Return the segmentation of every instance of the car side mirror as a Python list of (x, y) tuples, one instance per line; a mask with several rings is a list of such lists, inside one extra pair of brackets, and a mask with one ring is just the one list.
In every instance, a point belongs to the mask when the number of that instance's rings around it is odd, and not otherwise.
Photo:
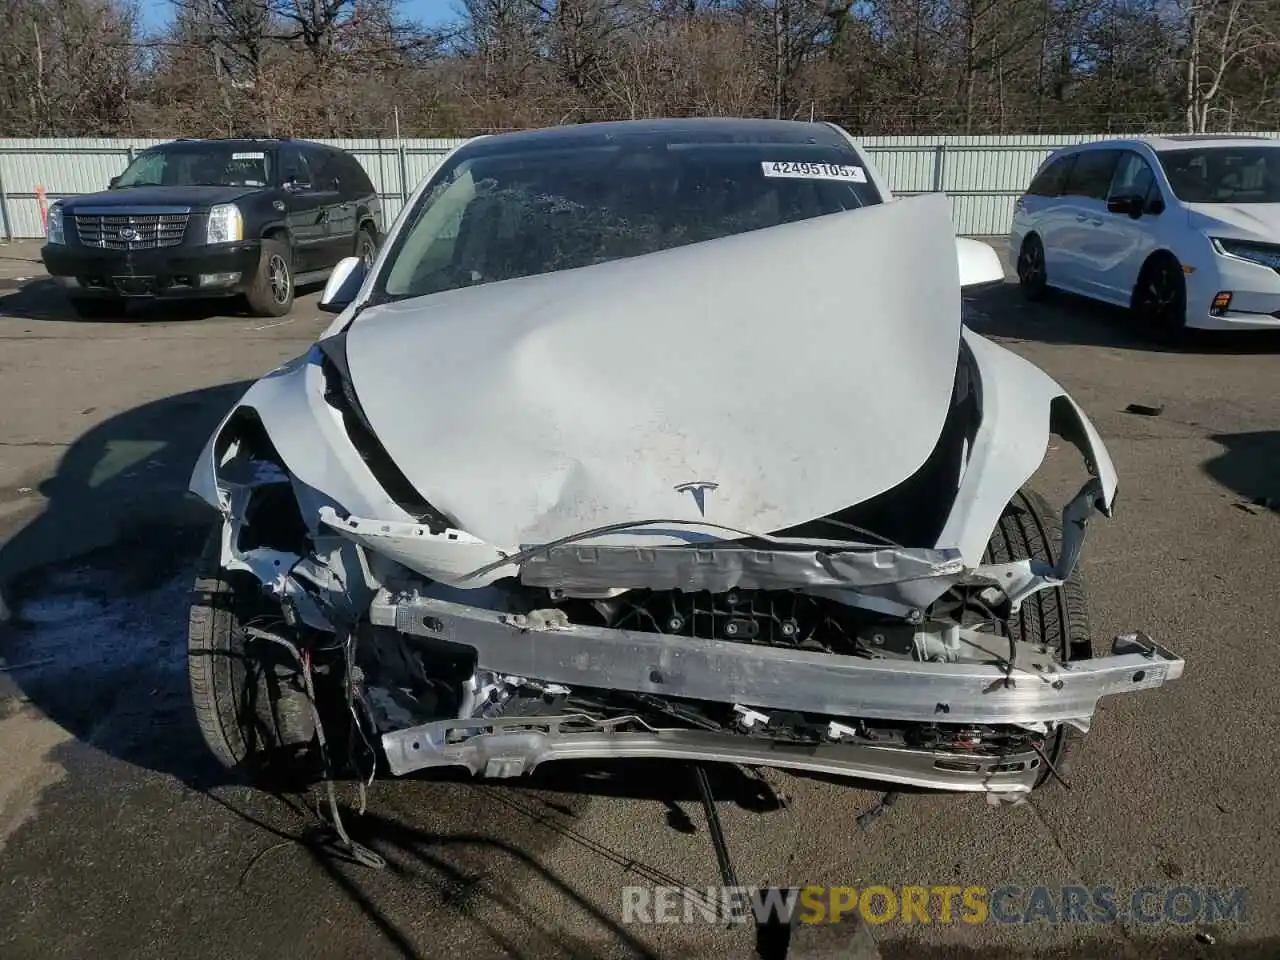
[(108, 189), (113, 189), (117, 187), (120, 180), (120, 176), (114, 176), (109, 179)]
[(330, 313), (340, 313), (355, 300), (365, 280), (367, 271), (363, 260), (359, 257), (347, 257), (340, 261), (333, 269), (322, 293), (318, 304), (319, 310)]
[(1005, 271), (999, 256), (993, 247), (981, 241), (957, 237), (956, 246), (961, 290), (968, 292), (1005, 282)]
[(1126, 215), (1134, 219), (1139, 219), (1143, 214), (1146, 200), (1141, 196), (1128, 195), (1112, 198), (1107, 201), (1107, 208), (1110, 213)]

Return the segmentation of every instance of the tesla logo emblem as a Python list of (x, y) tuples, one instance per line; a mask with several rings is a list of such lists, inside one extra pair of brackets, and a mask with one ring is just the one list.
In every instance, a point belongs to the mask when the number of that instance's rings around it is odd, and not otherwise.
[(678, 492), (691, 494), (698, 508), (700, 515), (705, 516), (706, 496), (707, 492), (718, 488), (718, 484), (713, 482), (691, 482), (677, 485), (674, 489)]

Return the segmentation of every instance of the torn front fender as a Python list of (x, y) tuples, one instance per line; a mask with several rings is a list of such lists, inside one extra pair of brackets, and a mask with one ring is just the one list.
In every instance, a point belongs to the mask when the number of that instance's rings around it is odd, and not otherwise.
[(1099, 481), (1095, 507), (1109, 517), (1119, 481), (1110, 455), (1096, 429), (1063, 387), (1033, 364), (966, 328), (962, 334), (977, 364), (981, 389), (981, 420), (964, 473), (945, 524), (935, 546), (957, 548), (968, 566), (978, 566), (1005, 507), (1043, 463), (1051, 434), (1059, 435), (1079, 448), (1091, 475)]
[(292, 481), (309, 524), (316, 530), (320, 507), (328, 504), (362, 516), (375, 516), (394, 521), (415, 521), (381, 487), (345, 432), (338, 412), (326, 403), (321, 351), (314, 346), (308, 353), (284, 364), (255, 383), (213, 433), (196, 464), (189, 486), (192, 492), (226, 515), (231, 503), (220, 485), (219, 472), (236, 454), (238, 445), (254, 421), (260, 424)]

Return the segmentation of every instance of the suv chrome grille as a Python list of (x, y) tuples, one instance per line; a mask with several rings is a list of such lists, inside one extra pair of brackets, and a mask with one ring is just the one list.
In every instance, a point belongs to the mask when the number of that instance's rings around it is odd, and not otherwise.
[(131, 250), (178, 246), (182, 243), (190, 213), (169, 213), (159, 214), (125, 213), (108, 215), (75, 213), (74, 217), (78, 236), (82, 245), (121, 250)]

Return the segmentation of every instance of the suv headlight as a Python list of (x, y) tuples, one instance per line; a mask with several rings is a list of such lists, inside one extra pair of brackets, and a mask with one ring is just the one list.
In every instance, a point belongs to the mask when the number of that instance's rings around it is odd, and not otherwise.
[(66, 241), (63, 222), (63, 211), (61, 201), (56, 201), (49, 208), (47, 212), (47, 243), (65, 245)]
[(1280, 271), (1280, 245), (1271, 244), (1225, 238), (1211, 238), (1216, 251), (1220, 254), (1256, 263)]
[(238, 207), (233, 202), (213, 205), (208, 216), (206, 243), (211, 244), (241, 241), (243, 237), (243, 217)]

